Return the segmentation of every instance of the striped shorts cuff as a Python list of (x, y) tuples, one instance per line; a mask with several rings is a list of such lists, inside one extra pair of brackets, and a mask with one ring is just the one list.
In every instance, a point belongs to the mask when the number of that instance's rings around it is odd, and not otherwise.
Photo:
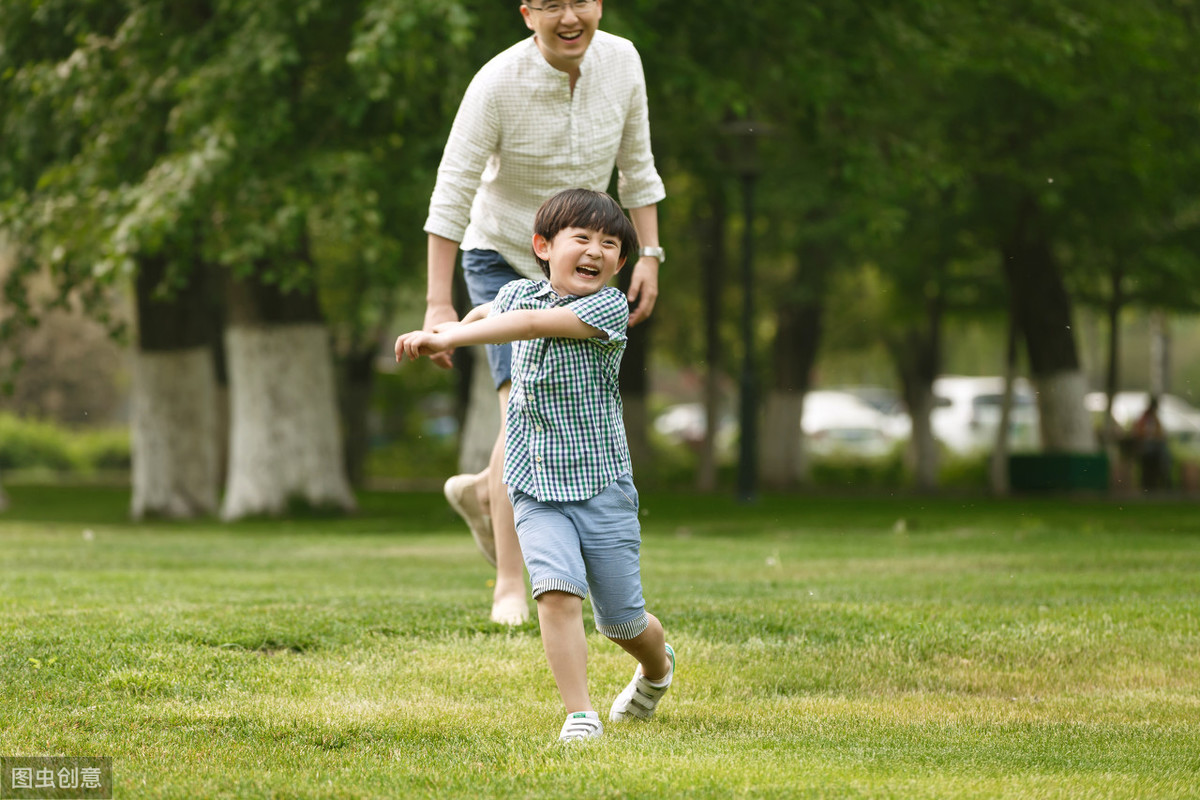
[(648, 616), (644, 613), (633, 620), (615, 625), (604, 625), (597, 623), (597, 631), (610, 639), (625, 640), (636, 638), (648, 628)]
[(587, 598), (587, 590), (563, 579), (547, 579), (540, 582), (532, 587), (532, 595), (534, 600), (542, 594), (549, 591), (559, 591), (574, 595), (583, 598)]

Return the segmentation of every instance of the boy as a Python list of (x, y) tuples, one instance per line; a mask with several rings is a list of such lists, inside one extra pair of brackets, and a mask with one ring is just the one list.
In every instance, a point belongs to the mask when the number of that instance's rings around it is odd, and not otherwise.
[(472, 310), (462, 321), (400, 335), (395, 348), (397, 359), (434, 355), (459, 346), (513, 342), (512, 386), (507, 413), (504, 477), (513, 506), (520, 545), (531, 579), (547, 660), (568, 713), (559, 738), (567, 742), (600, 736), (604, 728), (587, 695), (586, 649), (582, 601), (591, 592), (597, 630), (627, 651), (639, 662), (631, 682), (612, 704), (610, 721), (650, 717), (673, 680), (674, 654), (657, 619), (645, 611), (639, 569), (640, 528), (617, 380), (629, 315), (628, 300), (608, 284), (638, 247), (636, 231), (615, 200), (602, 192), (574, 188), (555, 195), (537, 210), (532, 250), (548, 282), (521, 279), (505, 284), (493, 302)]

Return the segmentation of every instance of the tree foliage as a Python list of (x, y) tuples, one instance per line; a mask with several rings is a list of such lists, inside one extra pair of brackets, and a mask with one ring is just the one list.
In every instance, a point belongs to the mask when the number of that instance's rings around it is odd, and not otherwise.
[[(733, 143), (721, 131), (732, 118), (768, 121), (774, 133), (761, 141), (757, 239), (761, 309), (812, 301), (815, 252), (838, 274), (873, 269), (888, 300), (866, 338), (883, 338), (922, 323), (932, 296), (947, 315), (1007, 314), (1001, 253), (1029, 214), (1063, 283), (1080, 302), (1106, 303), (1117, 271), (1129, 303), (1191, 311), (1200, 308), (1200, 109), (1195, 100), (1200, 14), (1193, 0), (1088, 0), (816, 2), (704, 0), (681, 15), (677, 5), (656, 0), (609, 0), (602, 26), (636, 41), (646, 67), (656, 157), (669, 186), (662, 222), (671, 260), (664, 270), (657, 334), (679, 360), (697, 360), (703, 352), (699, 284), (679, 265), (700, 264), (715, 238), (693, 234), (720, 197), (733, 209)], [(81, 291), (103, 316), (105, 290), (135, 269), (140, 256), (165, 256), (167, 294), (200, 262), (266, 279), (285, 289), (315, 284), (347, 348), (372, 345), (398, 286), (423, 280), (423, 221), (441, 147), (465, 84), (484, 61), (526, 33), (515, 7), (482, 0), (0, 0), (0, 225), (21, 252), (5, 291), (8, 305), (35, 314), (21, 291), (32, 269), (50, 269), (62, 296)], [(736, 314), (731, 304), (719, 321), (722, 339), (736, 352)], [(765, 312), (757, 345), (765, 349), (779, 329)], [(307, 236), (312, 258), (295, 257)]]

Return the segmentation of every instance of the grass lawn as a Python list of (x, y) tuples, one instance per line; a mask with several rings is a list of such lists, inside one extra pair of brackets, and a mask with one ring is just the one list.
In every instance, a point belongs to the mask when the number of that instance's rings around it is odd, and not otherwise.
[[(770, 497), (747, 509), (723, 497), (644, 494), (643, 574), (649, 608), (662, 619), (679, 657), (676, 683), (654, 722), (608, 727), (600, 742), (567, 750), (554, 744), (563, 717), (534, 623), (512, 630), (488, 623), (490, 570), (437, 494), (363, 494), (361, 514), (349, 519), (130, 524), (122, 490), (9, 487), (13, 508), (0, 518), (0, 755), (112, 756), (116, 798), (191, 797), (413, 798), (418, 797), (1200, 798), (1200, 506), (1185, 503), (838, 497)], [(602, 713), (631, 674), (632, 661), (591, 632), (591, 688)]]

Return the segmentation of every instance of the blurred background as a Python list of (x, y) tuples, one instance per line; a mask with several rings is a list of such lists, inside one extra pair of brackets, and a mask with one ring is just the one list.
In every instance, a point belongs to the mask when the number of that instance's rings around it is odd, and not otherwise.
[[(1191, 0), (858, 3), (608, 0), (601, 27), (635, 42), (646, 66), (655, 156), (669, 195), (659, 209), (666, 260), (653, 319), (633, 331), (622, 376), (628, 435), (640, 484), (707, 491), (811, 489), (957, 491), (1075, 490), (1200, 492), (1200, 102), (1200, 6)], [(0, 369), (0, 482), (103, 481), (129, 485), (134, 517), (283, 514), (298, 504), (352, 510), (358, 488), (436, 489), (448, 475), (484, 465), (497, 411), (477, 358), (463, 351), (449, 373), (423, 363), (396, 368), (390, 347), (397, 334), (422, 324), (426, 211), (442, 147), (467, 81), (493, 55), (528, 34), (514, 0), (223, 0), (0, 0)], [(1149, 443), (1135, 425), (1154, 396), (1165, 437)]]

